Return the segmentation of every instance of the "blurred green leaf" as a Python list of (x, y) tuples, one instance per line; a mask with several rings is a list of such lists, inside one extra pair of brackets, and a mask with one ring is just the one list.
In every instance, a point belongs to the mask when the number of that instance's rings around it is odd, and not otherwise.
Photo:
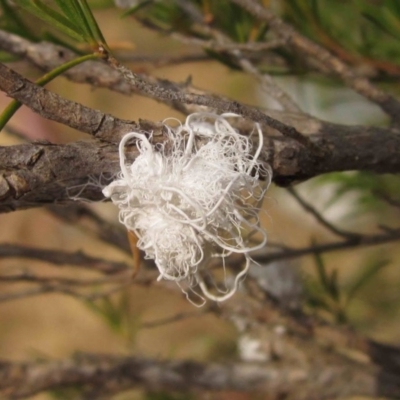
[(188, 393), (186, 395), (185, 393), (181, 394), (176, 394), (168, 392), (147, 392), (144, 396), (144, 400), (194, 400), (194, 396)]
[[(107, 47), (106, 41), (88, 4), (86, 0), (71, 0), (76, 5), (76, 9), (80, 9), (81, 10), (84, 23), (88, 30), (87, 33), (87, 38), (93, 39), (93, 42), (100, 44)], [(58, 1), (64, 1), (60, 0)]]
[(323, 185), (330, 184), (333, 193), (324, 207), (328, 208), (345, 199), (353, 204), (349, 212), (354, 216), (364, 214), (367, 212), (375, 216), (379, 219), (379, 223), (383, 222), (386, 215), (388, 216), (388, 222), (393, 221), (393, 208), (387, 208), (391, 198), (391, 201), (400, 203), (400, 176), (393, 174), (377, 174), (366, 171), (360, 171), (356, 172), (337, 172), (323, 175), (315, 179), (312, 183), (316, 189)]
[(379, 79), (386, 79), (394, 69), (400, 67), (400, 16), (398, 0), (388, 0), (377, 2), (366, 0), (350, 0), (339, 2), (335, 2), (328, 0), (287, 0), (282, 2), (283, 16), (301, 32), (313, 40), (320, 43), (331, 51), (335, 53), (347, 63), (358, 65), (362, 62), (367, 65), (369, 64), (381, 72)]
[(242, 8), (226, 0), (215, 1), (199, 0), (185, 1), (187, 2), (165, 1), (161, 2), (152, 0), (154, 1), (142, 1), (135, 6), (124, 13), (124, 15), (133, 15), (141, 21), (146, 21), (165, 30), (172, 30), (184, 33), (188, 33), (195, 37), (204, 37), (204, 31), (200, 32), (196, 27), (196, 23), (200, 19), (218, 29), (220, 29), (228, 36), (238, 42), (254, 41), (263, 39), (267, 30), (266, 25), (261, 23)]
[(10, 6), (7, 0), (0, 0), (0, 5), (2, 13), (1, 14), (1, 18), (0, 23), (2, 28), (7, 31), (14, 33), (22, 37), (35, 41), (38, 39), (27, 26), (23, 20), (18, 14), (13, 7)]
[(118, 300), (114, 302), (109, 297), (105, 297), (100, 299), (95, 302), (88, 302), (86, 303), (88, 307), (102, 317), (102, 318), (113, 331), (120, 334), (126, 334), (126, 320), (128, 312), (128, 298), (126, 293), (121, 293)]
[(68, 400), (81, 398), (83, 392), (83, 388), (71, 386), (67, 388), (59, 388), (51, 390), (47, 392), (49, 394), (50, 398), (57, 400)]
[(129, 9), (122, 13), (121, 18), (125, 18), (126, 17), (134, 14), (140, 10), (144, 8), (154, 2), (154, 0), (144, 0), (137, 3), (137, 4), (129, 8)]
[[(323, 288), (329, 290), (330, 285), (328, 275), (326, 271), (325, 265), (323, 261), (323, 259), (320, 253), (316, 253), (315, 255), (314, 253), (314, 258), (317, 272), (319, 280)], [(315, 245), (315, 241), (312, 241), (312, 245)]]
[(49, 25), (72, 38), (79, 41), (87, 41), (96, 51), (101, 46), (108, 49), (105, 39), (86, 0), (54, 0), (54, 4), (59, 7), (56, 9), (49, 6), (42, 0), (19, 0), (18, 6), (49, 24)]
[(345, 308), (347, 308), (351, 302), (361, 289), (371, 281), (376, 275), (379, 272), (385, 267), (390, 264), (390, 260), (374, 260), (367, 265), (361, 269), (360, 274), (355, 278), (353, 282), (347, 290), (346, 299), (346, 304)]
[(60, 13), (38, 0), (18, 0), (18, 6), (53, 26), (69, 36), (79, 41), (83, 41), (84, 39), (81, 28), (77, 25)]
[(0, 62), (5, 63), (10, 62), (14, 62), (18, 60), (19, 59), (15, 56), (4, 51), (0, 51)]

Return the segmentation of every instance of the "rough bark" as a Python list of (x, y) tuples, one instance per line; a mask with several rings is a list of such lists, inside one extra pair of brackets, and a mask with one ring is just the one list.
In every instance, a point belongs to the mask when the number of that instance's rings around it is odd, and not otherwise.
[(326, 399), (356, 395), (367, 396), (383, 396), (400, 398), (400, 382), (397, 375), (381, 372), (370, 366), (363, 367), (352, 362), (345, 363), (333, 356), (322, 359), (316, 359), (308, 366), (291, 366), (277, 361), (266, 364), (233, 363), (229, 364), (211, 363), (207, 364), (190, 361), (164, 361), (131, 357), (97, 355), (81, 355), (71, 360), (36, 363), (18, 363), (0, 362), (0, 393), (3, 399), (19, 399), (53, 388), (65, 388), (73, 386), (83, 387), (88, 397), (94, 399), (109, 393), (139, 387), (144, 387), (151, 390), (169, 390), (182, 391), (205, 390), (219, 391), (226, 390), (236, 391), (259, 392), (272, 399)]
[[(94, 201), (102, 199), (101, 189), (119, 170), (119, 159), (116, 145), (93, 140), (61, 145), (46, 143), (25, 144), (7, 147), (0, 147), (0, 211), (5, 212), (47, 204), (73, 201), (74, 196)], [(319, 122), (315, 122), (308, 126), (308, 133), (313, 129), (313, 134), (309, 136), (316, 145), (324, 149), (325, 157), (313, 154), (299, 142), (286, 138), (266, 135), (263, 159), (272, 166), (274, 182), (281, 185), (288, 185), (326, 173), (337, 171), (361, 170), (382, 173), (400, 173), (400, 135), (394, 130), (370, 127), (350, 127)], [(132, 161), (138, 152), (127, 150)]]

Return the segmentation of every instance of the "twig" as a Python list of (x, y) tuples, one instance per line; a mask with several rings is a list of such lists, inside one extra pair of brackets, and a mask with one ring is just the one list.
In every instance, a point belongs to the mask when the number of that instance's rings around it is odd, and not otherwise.
[[(76, 54), (67, 48), (47, 42), (34, 43), (11, 33), (0, 30), (0, 48), (10, 52), (15, 55), (21, 56), (28, 60), (38, 67), (47, 71), (75, 58)], [(86, 82), (99, 87), (106, 87), (124, 94), (130, 94), (136, 91), (134, 87), (126, 82), (116, 70), (103, 63), (95, 61), (88, 61), (83, 65), (77, 66), (65, 73), (65, 76), (74, 81), (79, 82)], [(227, 39), (222, 42), (214, 40), (206, 41), (198, 39), (198, 45), (204, 48), (209, 48), (219, 52), (239, 50), (248, 51), (259, 51), (274, 48), (282, 44), (282, 40), (272, 40), (266, 43), (235, 43)], [(165, 57), (160, 58), (137, 56), (127, 58), (122, 55), (121, 60), (127, 59), (131, 61), (142, 62), (151, 62), (160, 63), (190, 60), (182, 56), (173, 57), (169, 59)], [(179, 85), (169, 82), (151, 79), (158, 84), (176, 88), (173, 90), (180, 90)], [(175, 34), (181, 41), (185, 41), (185, 37), (181, 35)], [(189, 40), (196, 41), (195, 37)], [(143, 77), (143, 79), (150, 81), (148, 78)], [(193, 55), (198, 58), (199, 56)]]
[[(99, 182), (100, 176), (114, 176), (119, 169), (118, 151), (115, 145), (108, 145), (103, 142), (92, 141), (88, 142), (76, 142), (65, 145), (57, 145), (42, 143), (24, 144), (0, 148), (0, 213), (57, 203), (74, 203), (69, 187), (80, 186), (79, 200), (96, 201), (102, 200), (101, 185), (88, 182), (91, 177)], [(325, 173), (336, 171), (366, 170), (381, 173), (400, 173), (400, 137), (395, 130), (375, 127), (352, 127), (341, 125), (334, 125), (312, 121), (308, 125), (307, 118), (302, 128), (313, 133), (312, 138), (319, 148), (330, 149), (324, 158), (318, 156), (312, 157), (309, 150), (295, 141), (280, 137), (265, 136), (263, 152), (272, 169), (274, 183), (285, 186)], [(138, 153), (134, 147), (125, 153), (128, 161), (132, 162)], [(162, 140), (162, 136), (154, 138)], [(155, 130), (158, 124), (153, 124)]]
[(382, 192), (384, 191), (375, 190), (374, 192), (373, 190), (373, 194), (383, 201), (387, 203), (389, 205), (397, 209), (400, 209), (400, 200), (395, 199), (386, 193)]
[(99, 139), (112, 142), (118, 142), (122, 134), (135, 130), (140, 130), (139, 126), (131, 121), (122, 120), (96, 110), (91, 109), (80, 104), (66, 99), (55, 93), (49, 91), (31, 82), (12, 70), (0, 63), (0, 90), (22, 103), (43, 117), (63, 124), (70, 127), (92, 135)]
[(323, 253), (327, 252), (344, 250), (349, 248), (366, 247), (388, 243), (400, 240), (400, 229), (390, 231), (390, 234), (362, 235), (350, 237), (346, 240), (342, 241), (317, 245), (301, 248), (287, 248), (283, 251), (270, 253), (262, 255), (254, 255), (252, 258), (257, 262), (265, 264), (275, 261), (300, 257), (311, 254)]
[[(261, 74), (248, 58), (244, 54), (242, 49), (258, 47), (251, 43), (242, 44), (233, 42), (228, 36), (205, 23), (203, 17), (196, 8), (183, 1), (179, 1), (180, 6), (196, 24), (196, 30), (203, 36), (209, 36), (213, 40), (206, 40), (195, 37), (189, 37), (179, 33), (172, 33), (171, 36), (178, 39), (182, 42), (187, 43), (218, 52), (223, 55), (229, 54), (238, 64), (244, 71), (249, 73), (259, 81), (269, 96), (277, 101), (282, 106), (284, 110), (291, 112), (301, 112), (300, 108), (288, 94), (280, 88), (269, 74)], [(260, 49), (262, 44), (264, 50), (275, 48), (282, 45), (284, 41), (278, 39), (263, 43), (258, 43)], [(169, 31), (151, 23), (150, 21), (145, 20), (146, 26), (169, 35)]]
[(220, 113), (233, 113), (238, 114), (254, 122), (260, 123), (275, 129), (284, 136), (292, 139), (298, 142), (313, 152), (319, 151), (314, 144), (310, 141), (308, 137), (304, 136), (298, 131), (294, 127), (290, 126), (267, 115), (258, 109), (253, 107), (247, 106), (234, 101), (229, 101), (216, 97), (208, 96), (192, 93), (185, 93), (181, 91), (172, 90), (161, 86), (157, 84), (151, 83), (145, 80), (137, 74), (122, 65), (110, 55), (105, 55), (109, 63), (115, 66), (129, 83), (142, 93), (149, 95), (154, 98), (165, 101), (172, 102), (177, 102), (187, 104), (194, 104), (208, 107), (213, 109)]
[[(287, 93), (280, 88), (269, 74), (265, 73), (261, 74), (256, 67), (243, 53), (242, 48), (247, 48), (242, 44), (236, 43), (225, 37), (221, 40), (204, 41), (194, 38), (193, 41), (205, 49), (209, 49), (224, 54), (229, 54), (238, 64), (242, 69), (244, 71), (252, 75), (262, 86), (264, 90), (270, 97), (274, 99), (282, 106), (285, 111), (296, 113), (302, 113), (301, 109)], [(263, 43), (266, 49), (270, 44), (270, 48), (274, 48), (279, 42), (272, 41), (271, 44), (269, 42)], [(174, 34), (174, 37), (180, 37), (183, 35)], [(250, 47), (251, 43), (247, 43), (248, 47)], [(191, 41), (191, 38), (185, 40)]]
[(144, 322), (140, 325), (141, 328), (146, 329), (155, 328), (169, 324), (177, 322), (191, 318), (195, 318), (203, 316), (211, 310), (208, 309), (203, 309), (200, 313), (199, 311), (191, 312), (184, 312), (173, 315), (173, 316), (160, 319), (152, 321)]
[(301, 109), (293, 99), (275, 83), (273, 79), (269, 74), (265, 73), (261, 74), (255, 66), (246, 58), (243, 55), (240, 51), (235, 50), (230, 52), (236, 59), (242, 70), (250, 74), (258, 80), (267, 95), (271, 97), (277, 101), (283, 108), (286, 112), (301, 113)]
[(336, 75), (348, 85), (360, 94), (377, 104), (390, 116), (395, 123), (400, 123), (400, 102), (390, 95), (371, 84), (369, 80), (359, 76), (356, 72), (327, 50), (299, 33), (290, 25), (286, 23), (278, 17), (269, 9), (263, 6), (258, 2), (254, 0), (229, 0), (240, 6), (246, 10), (256, 18), (268, 23), (271, 29), (275, 32), (277, 36), (285, 40), (288, 44), (301, 54), (306, 56), (318, 62), (319, 69), (323, 72), (327, 70)]
[(49, 285), (59, 285), (63, 287), (82, 287), (115, 284), (116, 281), (126, 280), (126, 277), (116, 276), (104, 278), (92, 279), (76, 279), (63, 277), (53, 276), (55, 277), (39, 276), (34, 274), (29, 271), (16, 274), (0, 274), (0, 282), (5, 283), (28, 283), (43, 284), (43, 286)]
[(114, 224), (107, 221), (89, 207), (83, 204), (72, 204), (68, 205), (51, 205), (47, 206), (47, 210), (52, 214), (63, 221), (73, 225), (77, 227), (108, 244), (112, 245), (118, 248), (128, 254), (131, 254), (130, 246), (125, 228), (118, 224)]
[(339, 236), (350, 239), (351, 238), (357, 238), (361, 236), (356, 233), (351, 232), (335, 227), (333, 224), (326, 220), (324, 216), (320, 213), (309, 203), (304, 200), (298, 193), (294, 188), (290, 187), (287, 190), (289, 194), (293, 196), (303, 209), (309, 213), (314, 216), (314, 217), (320, 224), (333, 233)]
[(30, 247), (4, 243), (5, 244), (0, 244), (0, 258), (25, 258), (44, 261), (56, 265), (61, 266), (70, 265), (77, 266), (94, 271), (100, 272), (106, 274), (114, 274), (125, 271), (130, 269), (128, 265), (121, 262), (109, 261), (99, 258), (90, 256), (80, 251), (74, 252), (70, 252), (59, 250), (54, 250), (34, 248)]
[[(24, 281), (28, 283), (37, 283), (38, 287), (30, 289), (21, 290), (7, 293), (2, 293), (0, 296), (0, 303), (12, 301), (45, 294), (54, 293), (62, 294), (77, 298), (77, 299), (87, 301), (94, 301), (100, 298), (107, 297), (122, 290), (133, 284), (142, 284), (139, 282), (133, 282), (130, 277), (122, 276), (108, 278), (109, 282), (106, 279), (98, 280), (77, 281), (66, 278), (57, 278), (35, 277), (26, 275), (24, 280), (21, 275), (19, 282)], [(108, 284), (114, 284), (112, 288), (94, 292), (86, 293), (77, 290), (76, 287), (81, 287), (105, 285)], [(9, 280), (6, 276), (1, 276), (0, 282), (9, 283), (17, 283), (13, 278), (17, 279), (17, 276), (11, 276)]]
[(150, 64), (154, 68), (169, 66), (186, 63), (200, 62), (210, 60), (210, 56), (206, 54), (202, 53), (195, 53), (191, 54), (173, 55), (168, 56), (164, 55), (146, 56), (142, 56), (134, 54), (124, 54), (118, 55), (118, 59), (122, 62), (126, 62), (143, 63)]

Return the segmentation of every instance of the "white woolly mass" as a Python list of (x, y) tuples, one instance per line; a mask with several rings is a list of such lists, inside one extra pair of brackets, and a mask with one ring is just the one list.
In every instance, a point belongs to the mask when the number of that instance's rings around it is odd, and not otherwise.
[[(271, 174), (267, 173), (267, 182), (260, 183), (259, 176), (261, 165), (257, 161), (263, 145), (261, 128), (256, 125), (259, 136), (259, 145), (255, 155), (251, 156), (251, 145), (248, 138), (238, 133), (225, 118), (238, 116), (234, 114), (217, 115), (206, 113), (189, 115), (184, 125), (173, 128), (166, 126), (168, 137), (164, 143), (153, 146), (144, 134), (132, 132), (125, 135), (119, 145), (121, 172), (118, 178), (102, 190), (120, 209), (119, 216), (120, 222), (137, 235), (139, 248), (145, 252), (147, 258), (154, 259), (160, 273), (159, 279), (188, 282), (190, 288), (199, 286), (205, 297), (217, 301), (222, 301), (232, 296), (249, 267), (250, 261), (249, 252), (263, 247), (266, 242), (266, 233), (259, 227), (258, 206), (270, 181)], [(225, 257), (233, 253), (243, 253), (246, 258), (246, 266), (236, 277), (232, 288), (221, 295), (213, 295), (206, 286), (203, 278), (212, 257)], [(140, 154), (130, 166), (126, 164), (124, 152), (126, 143), (135, 137)], [(249, 248), (244, 239), (257, 232), (262, 235), (262, 242)]]

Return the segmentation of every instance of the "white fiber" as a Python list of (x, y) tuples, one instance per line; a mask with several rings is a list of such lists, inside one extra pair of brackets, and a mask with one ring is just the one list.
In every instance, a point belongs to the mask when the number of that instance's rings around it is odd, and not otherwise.
[[(264, 181), (259, 181), (261, 165), (258, 161), (263, 142), (262, 132), (258, 124), (254, 125), (259, 136), (259, 145), (253, 157), (250, 140), (236, 131), (226, 119), (239, 117), (235, 114), (222, 114), (196, 113), (188, 116), (185, 123), (175, 128), (167, 126), (168, 138), (162, 145), (153, 146), (144, 134), (133, 132), (126, 134), (120, 142), (119, 149), (121, 172), (116, 180), (103, 189), (103, 193), (119, 207), (119, 220), (139, 237), (138, 247), (145, 252), (147, 258), (154, 259), (160, 273), (159, 278), (179, 282), (186, 281), (192, 290), (198, 285), (205, 297), (217, 301), (224, 301), (233, 295), (250, 265), (249, 252), (263, 247), (266, 243), (266, 233), (260, 228), (258, 218), (259, 206), (270, 180), (270, 174), (268, 170)], [(224, 258), (233, 253), (243, 253), (246, 260), (245, 268), (236, 276), (232, 288), (219, 295), (213, 295), (204, 280), (211, 260), (216, 256)], [(127, 164), (125, 158), (125, 145), (132, 139), (137, 139), (136, 144), (140, 154), (132, 164)], [(248, 245), (247, 240), (256, 233), (261, 234), (261, 242), (256, 245)]]

